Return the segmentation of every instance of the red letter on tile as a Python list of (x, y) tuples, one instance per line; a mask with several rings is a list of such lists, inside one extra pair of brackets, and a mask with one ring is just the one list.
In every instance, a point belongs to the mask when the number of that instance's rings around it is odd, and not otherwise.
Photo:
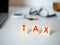
[(48, 34), (48, 27), (44, 27), (45, 31), (44, 29), (44, 33), (47, 32)]
[(38, 27), (36, 25), (33, 30), (33, 33), (36, 29), (38, 32)]
[(25, 26), (27, 25), (22, 25), (23, 27), (23, 31), (25, 31)]

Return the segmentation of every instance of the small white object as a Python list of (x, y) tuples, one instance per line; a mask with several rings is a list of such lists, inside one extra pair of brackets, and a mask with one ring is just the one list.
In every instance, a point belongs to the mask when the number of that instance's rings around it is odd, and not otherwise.
[(14, 18), (24, 18), (24, 14), (21, 12), (14, 12), (10, 15)]

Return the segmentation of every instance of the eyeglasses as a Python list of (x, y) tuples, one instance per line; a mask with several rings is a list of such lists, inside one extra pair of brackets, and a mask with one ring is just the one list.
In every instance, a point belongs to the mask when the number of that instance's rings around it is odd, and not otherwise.
[(55, 13), (50, 15), (49, 16), (49, 11), (47, 9), (41, 8), (38, 10), (34, 9), (36, 8), (31, 8), (29, 12), (30, 15), (38, 15), (44, 17), (53, 17), (57, 15)]

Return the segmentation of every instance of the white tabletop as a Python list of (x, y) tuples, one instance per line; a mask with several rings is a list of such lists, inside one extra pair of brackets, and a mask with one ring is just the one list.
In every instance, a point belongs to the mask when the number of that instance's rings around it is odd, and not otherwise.
[[(60, 16), (49, 18), (45, 18), (37, 16), (35, 16), (39, 19), (37, 20), (32, 21), (22, 18), (14, 18), (10, 15), (9, 17), (3, 26), (0, 30), (0, 45), (60, 45), (60, 34), (59, 36), (60, 32), (60, 19), (58, 17)], [(43, 26), (50, 26), (51, 31), (51, 35), (46, 37), (47, 36), (42, 35), (42, 33), (41, 31), (37, 36), (35, 36), (31, 33), (33, 32), (30, 32), (26, 35), (24, 35), (20, 34), (20, 25), (22, 24), (26, 24), (28, 27), (28, 29), (32, 30), (32, 25), (37, 24), (38, 24), (39, 27), (42, 32), (42, 27)], [(27, 13), (29, 8), (22, 8), (24, 9), (20, 8), (11, 8), (10, 10), (10, 14), (15, 11), (21, 11), (25, 13)], [(13, 9), (13, 10), (12, 11), (12, 9)]]

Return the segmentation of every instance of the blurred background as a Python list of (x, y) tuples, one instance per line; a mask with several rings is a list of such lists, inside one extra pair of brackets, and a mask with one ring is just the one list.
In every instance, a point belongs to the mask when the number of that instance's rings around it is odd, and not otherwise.
[(49, 8), (53, 8), (53, 4), (54, 2), (58, 2), (59, 4), (60, 0), (9, 0), (10, 3), (8, 4), (11, 6), (26, 6), (38, 8), (43, 7)]

